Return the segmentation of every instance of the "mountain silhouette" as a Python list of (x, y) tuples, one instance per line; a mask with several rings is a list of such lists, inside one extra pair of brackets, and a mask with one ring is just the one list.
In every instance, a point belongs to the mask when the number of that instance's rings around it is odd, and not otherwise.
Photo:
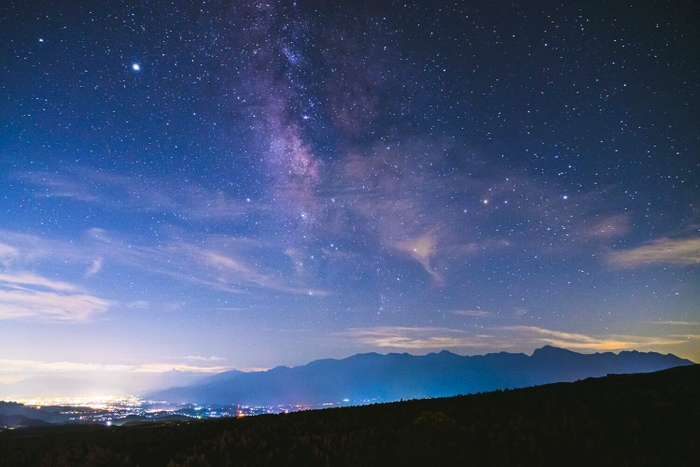
[(305, 365), (291, 368), (282, 366), (263, 372), (249, 372), (232, 371), (215, 375), (190, 386), (173, 388), (145, 395), (147, 399), (165, 400), (172, 403), (185, 402), (203, 404), (238, 404), (250, 406), (289, 405), (313, 405), (345, 402), (351, 404), (396, 401), (402, 399), (441, 397), (531, 386), (556, 382), (567, 382), (610, 374), (645, 373), (694, 363), (674, 355), (631, 351), (583, 354), (546, 345), (529, 356), (521, 353), (493, 353), (480, 356), (460, 356), (447, 351), (420, 356), (392, 353), (385, 355), (375, 353), (359, 354), (341, 360), (329, 359), (318, 360)]

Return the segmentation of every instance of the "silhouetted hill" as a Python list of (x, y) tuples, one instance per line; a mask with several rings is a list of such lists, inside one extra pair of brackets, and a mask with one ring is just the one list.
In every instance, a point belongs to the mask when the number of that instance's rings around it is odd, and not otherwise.
[(231, 419), (221, 419), (162, 425), (152, 424), (129, 427), (65, 426), (0, 432), (0, 467), (81, 465), (86, 466), (152, 466), (156, 467), (215, 466), (386, 466), (592, 466), (700, 466), (700, 364), (647, 374), (620, 375), (513, 390), (444, 398)]
[(51, 424), (38, 419), (33, 418), (29, 418), (22, 415), (0, 415), (0, 428), (5, 428), (9, 427), (12, 428), (31, 427), (46, 426), (50, 426)]
[(459, 356), (447, 351), (420, 356), (392, 353), (384, 356), (376, 353), (360, 354), (342, 360), (324, 359), (294, 368), (278, 367), (265, 372), (242, 373), (237, 371), (223, 373), (191, 386), (166, 390), (148, 394), (147, 398), (179, 402), (226, 404), (236, 403), (253, 406), (285, 404), (309, 404), (336, 403), (346, 399), (355, 404), (374, 401), (394, 401), (402, 399), (441, 397), (510, 388), (517, 388), (556, 382), (564, 382), (614, 373), (629, 373), (650, 372), (694, 363), (669, 354), (632, 352), (583, 354), (548, 346), (535, 350), (532, 356), (502, 352), (478, 356)]
[(0, 401), (0, 427), (39, 426), (52, 423), (68, 422), (68, 417), (60, 414), (53, 408), (44, 408), (28, 407), (22, 404), (11, 402), (4, 402)]
[(129, 426), (147, 423), (175, 423), (189, 421), (193, 418), (180, 415), (173, 415), (157, 417), (156, 418), (133, 415), (132, 415), (119, 419), (113, 419), (111, 423), (114, 426)]

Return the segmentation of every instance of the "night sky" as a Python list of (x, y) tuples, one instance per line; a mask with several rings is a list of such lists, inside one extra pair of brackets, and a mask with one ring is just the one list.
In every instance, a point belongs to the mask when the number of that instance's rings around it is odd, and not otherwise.
[(636, 350), (672, 353), (700, 362), (700, 9), (695, 1), (618, 2), (434, 1), (146, 1), (2, 1), (0, 13), (0, 382), (9, 383), (31, 376), (53, 375), (114, 380), (136, 389), (171, 369), (199, 374), (298, 365), (320, 358), (341, 358), (362, 352), (425, 354), (446, 349), (462, 355), (504, 351), (529, 353), (546, 343), (582, 352)]

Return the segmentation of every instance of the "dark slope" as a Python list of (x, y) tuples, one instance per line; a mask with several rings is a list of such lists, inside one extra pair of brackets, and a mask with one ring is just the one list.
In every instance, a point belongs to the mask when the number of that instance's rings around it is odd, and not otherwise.
[(44, 408), (29, 407), (13, 402), (4, 402), (0, 401), (0, 428), (13, 428), (25, 426), (42, 426), (54, 423), (68, 422), (69, 417), (61, 414), (54, 408)]
[(365, 466), (399, 465), (414, 466), (543, 466), (700, 465), (700, 365), (692, 365), (649, 374), (620, 375), (513, 390), (454, 397), (233, 419), (222, 419), (163, 426), (153, 425), (115, 428), (75, 427), (34, 428), (0, 433), (0, 467), (77, 465), (104, 466), (284, 466), (302, 465)]
[(462, 357), (446, 351), (420, 356), (405, 354), (359, 354), (342, 360), (324, 359), (294, 368), (278, 367), (268, 371), (251, 373), (229, 372), (217, 375), (196, 385), (183, 388), (174, 388), (147, 395), (148, 398), (178, 402), (257, 405), (298, 404), (317, 404), (347, 400), (356, 404), (371, 401), (391, 401), (406, 399), (446, 396), (569, 381), (615, 373), (651, 372), (693, 363), (672, 355), (635, 352), (583, 354), (548, 346), (535, 351), (532, 356), (502, 352), (482, 356)]
[(29, 418), (23, 415), (16, 414), (12, 415), (0, 415), (0, 428), (16, 428), (29, 427), (50, 426), (51, 424), (36, 418)]

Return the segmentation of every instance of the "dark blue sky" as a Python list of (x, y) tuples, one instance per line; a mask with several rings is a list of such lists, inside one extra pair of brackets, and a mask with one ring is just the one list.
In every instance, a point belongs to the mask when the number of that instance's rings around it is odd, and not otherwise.
[(424, 353), (446, 349), (462, 354), (531, 350), (547, 343), (581, 351), (655, 350), (700, 361), (700, 70), (699, 9), (691, 1), (628, 2), (299, 2), (176, 1), (4, 2), (0, 8), (0, 352), (0, 383), (46, 373), (108, 378), (140, 384), (168, 369), (203, 372), (291, 365), (368, 351)]

